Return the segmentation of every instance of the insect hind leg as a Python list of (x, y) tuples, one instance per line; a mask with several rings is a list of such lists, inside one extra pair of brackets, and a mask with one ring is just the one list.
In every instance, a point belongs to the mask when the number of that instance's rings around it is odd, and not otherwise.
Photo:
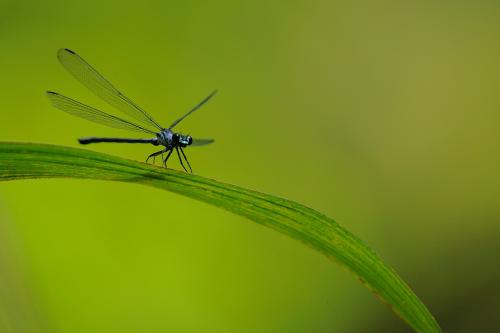
[(146, 163), (148, 163), (149, 159), (153, 158), (153, 166), (155, 163), (155, 157), (159, 155), (164, 153), (167, 150), (163, 150), (156, 152), (149, 155), (146, 160)]

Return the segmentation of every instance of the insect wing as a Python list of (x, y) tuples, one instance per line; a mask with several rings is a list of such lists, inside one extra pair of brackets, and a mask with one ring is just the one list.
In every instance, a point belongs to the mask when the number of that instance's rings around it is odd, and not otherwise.
[(49, 91), (46, 96), (52, 101), (53, 106), (65, 112), (87, 120), (114, 128), (132, 130), (156, 135), (155, 132), (141, 126), (120, 118), (116, 117), (67, 97), (54, 92)]
[(192, 109), (184, 115), (175, 121), (170, 125), (169, 129), (173, 129), (175, 126), (192, 113), (198, 109), (212, 98), (217, 92), (217, 90), (215, 90), (206, 97)]
[(57, 55), (59, 60), (69, 73), (77, 79), (81, 83), (97, 96), (120, 111), (139, 121), (145, 125), (156, 127), (161, 130), (162, 128), (151, 116), (138, 106), (134, 102), (124, 95), (82, 58), (74, 52), (68, 49), (60, 49)]
[(193, 138), (193, 142), (192, 142), (191, 146), (202, 146), (210, 144), (214, 142), (214, 140), (212, 139), (199, 139)]

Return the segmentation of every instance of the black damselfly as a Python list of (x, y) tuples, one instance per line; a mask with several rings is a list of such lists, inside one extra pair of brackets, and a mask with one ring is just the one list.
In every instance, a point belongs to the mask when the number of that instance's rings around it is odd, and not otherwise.
[[(173, 131), (174, 127), (189, 115), (199, 108), (214, 96), (217, 91), (211, 93), (187, 113), (175, 121), (167, 128), (163, 127), (141, 108), (118, 90), (81, 57), (69, 49), (60, 49), (57, 55), (60, 62), (70, 74), (97, 96), (118, 110), (140, 122), (141, 125), (109, 114), (52, 91), (47, 91), (47, 95), (55, 107), (70, 114), (107, 126), (122, 129), (133, 130), (154, 135), (154, 138), (113, 138), (92, 137), (79, 139), (79, 144), (85, 144), (106, 142), (121, 143), (144, 143), (156, 146), (165, 146), (162, 150), (150, 154), (146, 161), (153, 157), (153, 163), (156, 156), (161, 155), (164, 167), (175, 149), (182, 167), (187, 172), (183, 159), (185, 160), (192, 173), (192, 169), (182, 148), (189, 146), (200, 146), (212, 143), (214, 139), (194, 139), (189, 135), (185, 135)], [(163, 159), (163, 154), (167, 155)]]

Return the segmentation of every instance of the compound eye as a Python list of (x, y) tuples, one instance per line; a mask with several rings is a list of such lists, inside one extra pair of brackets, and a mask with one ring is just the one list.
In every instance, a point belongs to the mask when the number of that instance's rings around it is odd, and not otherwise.
[(172, 140), (174, 143), (178, 143), (179, 141), (179, 135), (176, 133), (172, 135)]
[(192, 137), (190, 136), (188, 136), (188, 145), (191, 145), (193, 141)]

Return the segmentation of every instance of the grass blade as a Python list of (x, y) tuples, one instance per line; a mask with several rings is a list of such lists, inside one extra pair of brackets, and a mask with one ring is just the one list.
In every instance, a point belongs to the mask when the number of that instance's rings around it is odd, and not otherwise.
[(291, 201), (198, 176), (86, 150), (57, 146), (37, 144), (0, 142), (0, 180), (9, 180), (39, 178), (54, 178), (67, 177), (117, 181), (143, 184), (175, 192), (216, 206), (232, 212), (285, 234), (317, 250), (353, 272), (367, 288), (388, 305), (417, 332), (441, 332), (438, 324), (425, 306), (399, 276), (359, 239), (328, 217), (312, 209)]

